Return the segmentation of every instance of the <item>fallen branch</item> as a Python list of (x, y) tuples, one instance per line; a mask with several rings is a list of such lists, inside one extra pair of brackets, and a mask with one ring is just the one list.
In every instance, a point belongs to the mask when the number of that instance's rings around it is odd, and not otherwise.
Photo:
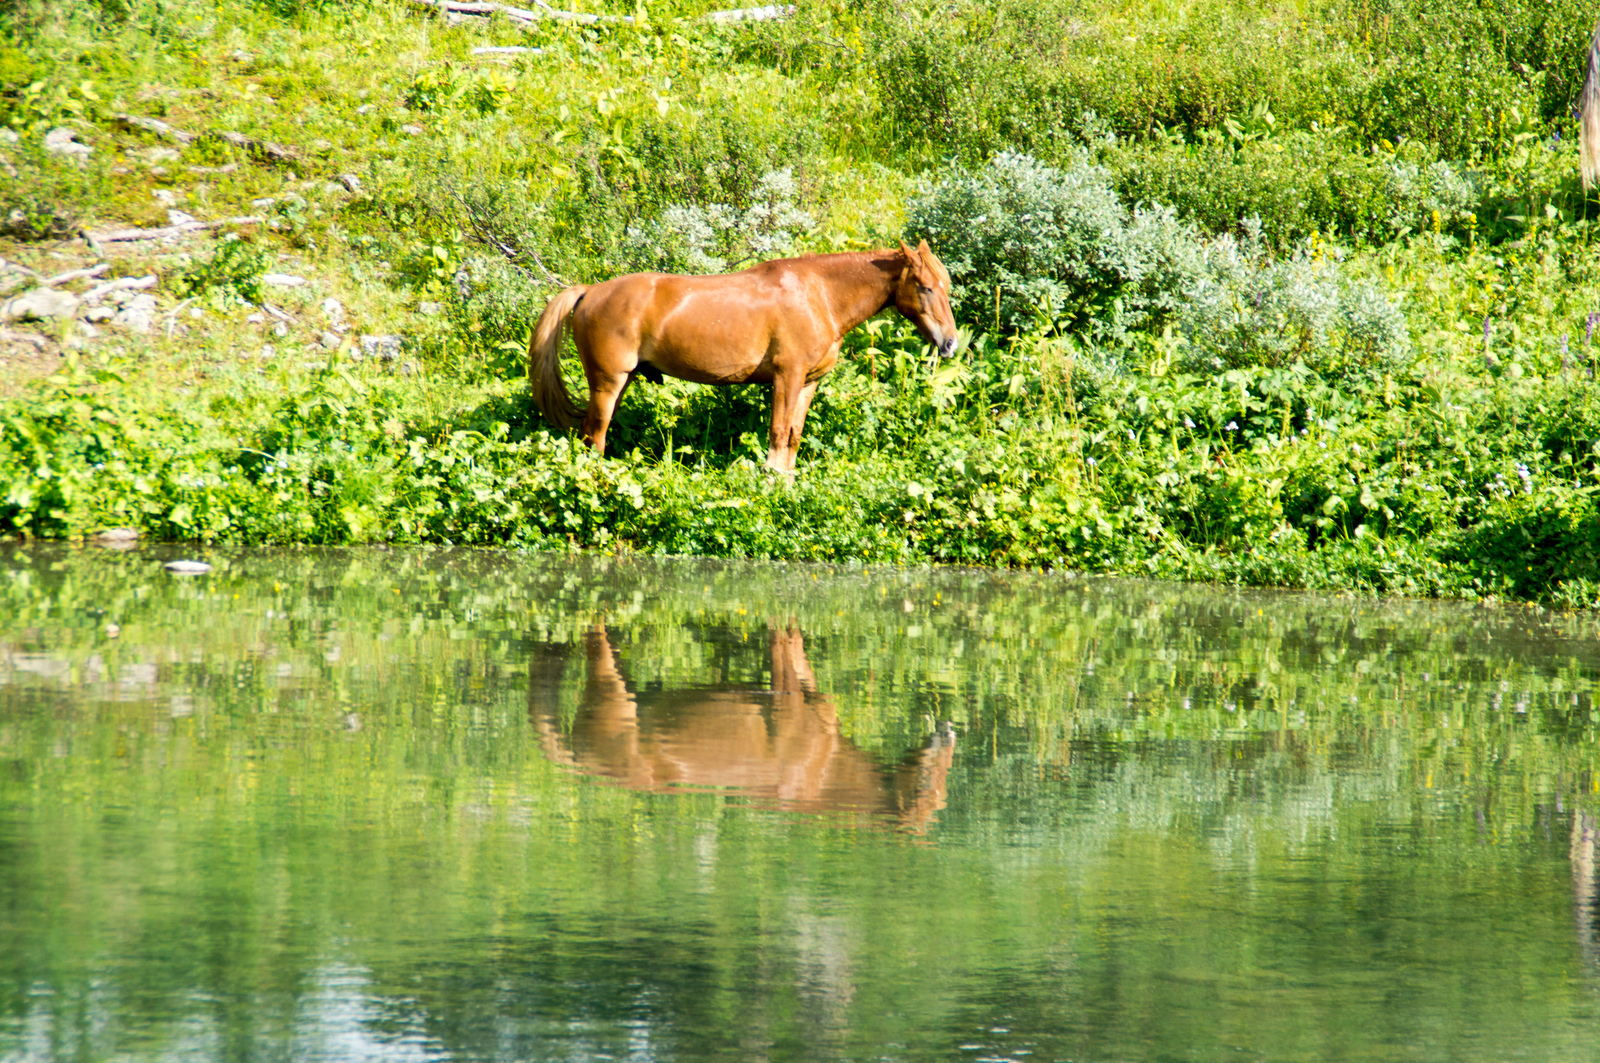
[(253, 155), (263, 155), (275, 162), (286, 162), (297, 161), (298, 157), (293, 151), (273, 142), (257, 140), (236, 132), (229, 131), (212, 134)]
[(44, 287), (53, 287), (73, 280), (97, 277), (110, 269), (110, 263), (102, 263), (94, 267), (71, 271), (40, 281)]
[(140, 290), (154, 287), (157, 283), (158, 277), (153, 274), (139, 278), (123, 278), (99, 285), (84, 293), (82, 298), (84, 302), (91, 302), (113, 291), (122, 290)]
[(188, 145), (198, 139), (198, 135), (186, 132), (156, 119), (119, 113), (112, 116), (114, 120), (126, 127), (143, 129), (175, 140)]
[(258, 216), (246, 216), (205, 222), (199, 220), (155, 229), (129, 229), (100, 233), (84, 233), (90, 240), (102, 243), (129, 242), (164, 239), (228, 225), (260, 224), (263, 219)]
[(0, 340), (30, 344), (42, 352), (47, 348), (48, 342), (46, 338), (36, 333), (14, 331), (9, 329), (0, 328)]
[(590, 24), (601, 22), (634, 23), (634, 17), (574, 12), (553, 8), (544, 0), (534, 0), (539, 10), (532, 10), (479, 0), (411, 0), (416, 4), (438, 9), (449, 14), (487, 17), (497, 12), (501, 13), (515, 21), (526, 23), (534, 23), (544, 18)]
[(42, 276), (35, 271), (17, 262), (0, 259), (0, 271), (15, 271), (23, 273), (35, 278)]
[(704, 14), (703, 19), (716, 23), (725, 23), (743, 21), (764, 21), (782, 19), (795, 11), (794, 4), (781, 5), (775, 4), (758, 7), (714, 11)]
[(264, 302), (259, 304), (262, 310), (273, 317), (286, 324), (296, 324), (296, 319), (282, 310), (270, 304)]

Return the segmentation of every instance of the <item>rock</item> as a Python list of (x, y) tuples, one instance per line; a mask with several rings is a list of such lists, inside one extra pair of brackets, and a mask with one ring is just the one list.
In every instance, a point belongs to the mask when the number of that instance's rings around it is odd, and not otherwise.
[(148, 172), (152, 177), (163, 178), (167, 176), (169, 171), (165, 167), (159, 166), (152, 166)]
[(81, 301), (70, 293), (42, 287), (33, 289), (0, 305), (0, 321), (45, 320), (68, 318), (75, 316)]
[(258, 312), (248, 315), (246, 319), (247, 323), (260, 325), (266, 322), (266, 315)]
[(243, 49), (238, 49), (231, 53), (230, 57), (237, 62), (249, 62), (252, 58), (250, 53)]
[(169, 222), (175, 226), (193, 223), (198, 220), (195, 216), (179, 210), (172, 209), (168, 211)]
[(340, 337), (335, 333), (331, 331), (325, 331), (320, 334), (319, 342), (322, 347), (326, 349), (336, 349), (340, 343)]
[(251, 200), (251, 206), (261, 210), (272, 206), (276, 203), (276, 199), (272, 197), (265, 197)]
[(277, 287), (295, 288), (305, 286), (308, 282), (305, 278), (293, 275), (274, 273), (267, 273), (261, 278), (263, 283)]
[(355, 110), (356, 115), (366, 115), (371, 113), (375, 109), (373, 104), (364, 104)]
[(96, 534), (95, 538), (102, 542), (125, 541), (137, 540), (141, 534), (138, 529), (129, 527), (115, 527), (104, 529)]
[(108, 638), (117, 638), (120, 634), (120, 626), (114, 623), (108, 623), (105, 628), (105, 633)]
[(48, 152), (74, 158), (82, 162), (92, 154), (92, 149), (88, 146), (75, 141), (76, 134), (74, 130), (64, 127), (60, 127), (45, 134), (44, 145)]
[(407, 376), (413, 375), (419, 372), (420, 368), (419, 364), (415, 361), (405, 361), (400, 367), (401, 374)]
[(283, 337), (287, 335), (289, 330), (288, 326), (285, 324), (280, 322), (273, 327), (273, 334), (277, 337)]
[(152, 331), (154, 324), (153, 314), (143, 309), (135, 308), (124, 308), (118, 312), (111, 323), (123, 327), (140, 334), (147, 334)]
[(276, 356), (277, 352), (276, 348), (272, 345), (263, 345), (260, 350), (259, 355), (262, 359), (270, 359)]
[(403, 337), (396, 335), (361, 335), (360, 340), (360, 347), (364, 354), (388, 361), (394, 361), (398, 356), (403, 344)]
[(80, 322), (78, 327), (82, 338), (89, 340), (95, 339), (99, 337), (100, 331), (91, 324), (87, 322)]
[(405, 124), (400, 127), (401, 131), (411, 136), (418, 136), (423, 134), (424, 130), (421, 126), (414, 124)]
[(204, 312), (200, 307), (190, 308), (189, 315), (192, 319), (198, 319), (204, 317)]
[(168, 161), (174, 161), (180, 158), (180, 152), (175, 149), (163, 147), (153, 147), (137, 153), (147, 161), (153, 163), (158, 163)]
[(207, 563), (191, 560), (176, 560), (164, 564), (165, 570), (171, 573), (181, 575), (198, 575), (212, 572), (212, 566)]
[(157, 308), (157, 301), (155, 296), (141, 292), (135, 292), (124, 304), (124, 308), (152, 312)]
[(436, 301), (424, 301), (418, 304), (418, 313), (425, 315), (433, 315), (439, 313), (442, 305)]
[(176, 201), (175, 193), (168, 189), (155, 189), (152, 194), (157, 201), (166, 206), (172, 206)]
[(362, 190), (362, 185), (360, 179), (354, 174), (346, 173), (338, 176), (338, 180), (346, 189), (352, 193), (359, 194)]
[(322, 304), (322, 311), (327, 319), (336, 326), (343, 320), (344, 309), (340, 301), (334, 298), (328, 298)]
[(110, 320), (115, 316), (116, 310), (111, 307), (101, 306), (89, 309), (83, 316), (84, 320), (91, 323), (96, 323)]

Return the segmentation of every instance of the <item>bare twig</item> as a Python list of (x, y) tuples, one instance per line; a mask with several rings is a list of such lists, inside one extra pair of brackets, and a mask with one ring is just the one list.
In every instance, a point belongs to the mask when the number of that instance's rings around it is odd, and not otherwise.
[(82, 298), (86, 302), (91, 302), (113, 291), (122, 290), (141, 290), (154, 287), (157, 283), (157, 276), (152, 274), (141, 278), (123, 278), (96, 286), (85, 293)]
[(271, 316), (286, 324), (296, 324), (296, 319), (282, 310), (270, 304), (264, 302), (260, 304), (261, 309)]
[(0, 328), (0, 340), (30, 344), (42, 352), (47, 348), (48, 342), (46, 338), (36, 333), (15, 331), (10, 329)]
[(765, 21), (781, 19), (793, 13), (795, 9), (794, 4), (775, 4), (759, 7), (712, 11), (703, 16), (706, 20), (716, 23), (725, 23), (743, 21)]
[(97, 277), (110, 270), (110, 263), (102, 263), (94, 267), (70, 271), (42, 281), (42, 285), (46, 287), (53, 287), (74, 280)]
[(84, 235), (99, 243), (128, 242), (163, 239), (228, 225), (260, 224), (263, 219), (258, 216), (246, 216), (207, 222), (193, 221), (156, 229), (129, 229)]
[(226, 131), (213, 134), (253, 155), (264, 156), (275, 162), (297, 161), (298, 157), (295, 152), (273, 142), (257, 140), (236, 132)]
[(119, 113), (112, 116), (114, 120), (126, 127), (143, 129), (176, 140), (181, 143), (188, 144), (198, 139), (198, 135), (183, 131), (156, 119)]

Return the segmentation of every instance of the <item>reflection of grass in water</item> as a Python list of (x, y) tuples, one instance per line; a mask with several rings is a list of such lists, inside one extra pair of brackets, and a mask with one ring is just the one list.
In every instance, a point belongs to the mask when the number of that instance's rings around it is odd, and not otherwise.
[[(365, 993), (411, 1001), (457, 1051), (487, 1044), (483, 1015), (522, 1005), (526, 1016), (587, 1015), (605, 1037), (635, 986), (652, 987), (647, 1019), (710, 1052), (725, 1008), (786, 1044), (849, 986), (846, 1039), (892, 1038), (933, 1050), (1002, 992), (1013, 1027), (1072, 1046), (1070, 1011), (1095, 1007), (1106, 1038), (1276, 1039), (1291, 1059), (1328, 1034), (1311, 1003), (1336, 1003), (1342, 1037), (1391, 1036), (1405, 1021), (1514, 1035), (1573, 1059), (1556, 1034), (1527, 1028), (1572, 1006), (1568, 976), (1548, 958), (1572, 946), (1563, 819), (1550, 810), (1557, 791), (1573, 802), (1593, 764), (1592, 731), (1566, 705), (1592, 688), (1569, 648), (1593, 636), (1592, 621), (1521, 612), (1214, 592), (1183, 587), (920, 570), (870, 570), (588, 558), (549, 560), (475, 551), (303, 551), (215, 556), (215, 575), (186, 582), (159, 575), (147, 549), (115, 554), (12, 549), (0, 637), (8, 650), (0, 688), (0, 832), (11, 855), (0, 890), (21, 918), (7, 968), (70, 999), (111, 957), (129, 958), (105, 1014), (114, 1029), (139, 1018), (155, 1046), (188, 1014), (267, 1040), (289, 1037), (295, 998), (330, 954), (367, 972)], [(531, 644), (576, 641), (603, 615), (636, 685), (684, 686), (760, 676), (768, 622), (798, 622), (811, 665), (855, 744), (891, 755), (932, 710), (961, 730), (949, 800), (925, 846), (748, 808), (717, 794), (658, 795), (582, 784), (546, 761), (528, 723)], [(1409, 969), (1410, 1020), (1370, 1009), (1372, 970)], [(1456, 995), (1459, 972), (1493, 967), (1520, 990)], [(569, 666), (553, 696), (576, 699), (582, 669)]]

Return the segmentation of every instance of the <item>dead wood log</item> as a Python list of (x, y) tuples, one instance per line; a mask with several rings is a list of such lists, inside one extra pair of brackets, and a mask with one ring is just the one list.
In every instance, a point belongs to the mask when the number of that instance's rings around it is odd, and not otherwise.
[(192, 143), (198, 139), (198, 135), (186, 132), (157, 119), (119, 113), (112, 116), (114, 120), (125, 127), (143, 129), (185, 144)]
[(97, 277), (111, 269), (109, 263), (102, 263), (94, 267), (71, 271), (40, 281), (44, 287), (53, 287), (74, 280)]
[(210, 221), (193, 221), (156, 229), (127, 229), (101, 233), (91, 233), (85, 232), (85, 236), (98, 243), (130, 242), (163, 239), (206, 230), (226, 225), (260, 224), (263, 219), (257, 215)]

